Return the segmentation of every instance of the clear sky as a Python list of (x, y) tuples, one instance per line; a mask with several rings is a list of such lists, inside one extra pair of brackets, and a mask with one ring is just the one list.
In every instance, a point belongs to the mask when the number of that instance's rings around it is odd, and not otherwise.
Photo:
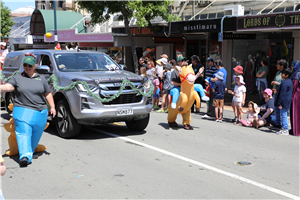
[(3, 4), (8, 7), (11, 11), (13, 11), (17, 9), (26, 5), (27, 5), (35, 7), (35, 0), (0, 0), (5, 3)]

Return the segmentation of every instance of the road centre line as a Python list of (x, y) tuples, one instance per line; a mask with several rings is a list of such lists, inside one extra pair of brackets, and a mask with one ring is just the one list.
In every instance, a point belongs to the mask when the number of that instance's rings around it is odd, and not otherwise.
[(244, 182), (261, 188), (272, 192), (289, 198), (294, 199), (300, 200), (300, 197), (280, 190), (251, 180), (234, 174), (208, 165), (188, 158), (181, 156), (176, 154), (156, 147), (137, 141), (115, 134), (106, 131), (100, 130), (94, 128), (88, 127), (90, 129), (119, 139), (139, 145), (153, 150), (173, 157), (196, 165), (210, 170), (229, 177), (239, 180)]

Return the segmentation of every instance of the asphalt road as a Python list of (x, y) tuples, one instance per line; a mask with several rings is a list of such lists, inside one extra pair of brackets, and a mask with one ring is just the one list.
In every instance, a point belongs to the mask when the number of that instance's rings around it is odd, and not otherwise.
[[(5, 199), (294, 199), (299, 198), (299, 138), (292, 136), (279, 136), (266, 128), (256, 129), (237, 126), (229, 122), (218, 123), (212, 120), (201, 119), (201, 114), (192, 114), (192, 121), (193, 131), (184, 130), (182, 126), (177, 129), (170, 129), (167, 124), (167, 114), (152, 112), (149, 127), (144, 131), (135, 133), (128, 130), (123, 122), (94, 127), (83, 127), (81, 134), (77, 138), (68, 140), (60, 138), (56, 133), (55, 127), (51, 125), (43, 134), (40, 143), (48, 147), (45, 153), (38, 153), (38, 157), (26, 168), (20, 168), (18, 162), (18, 156), (8, 157), (3, 155), (7, 169), (6, 174), (2, 178), (2, 188)], [(9, 135), (2, 126), (10, 118), (2, 109), (1, 114), (2, 156), (8, 148), (7, 139)], [(226, 120), (232, 117), (232, 112), (225, 111), (224, 116)], [(251, 165), (238, 165), (239, 161), (251, 162)], [(182, 118), (179, 116), (176, 122), (181, 123)], [(204, 105), (200, 110), (205, 111)]]

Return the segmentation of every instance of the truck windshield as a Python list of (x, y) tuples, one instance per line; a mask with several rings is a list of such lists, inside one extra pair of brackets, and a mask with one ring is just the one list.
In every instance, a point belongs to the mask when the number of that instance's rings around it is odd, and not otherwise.
[(120, 70), (120, 68), (110, 57), (105, 54), (98, 54), (90, 53), (92, 54), (82, 53), (64, 53), (60, 54), (54, 54), (55, 60), (59, 70), (62, 71), (109, 71)]

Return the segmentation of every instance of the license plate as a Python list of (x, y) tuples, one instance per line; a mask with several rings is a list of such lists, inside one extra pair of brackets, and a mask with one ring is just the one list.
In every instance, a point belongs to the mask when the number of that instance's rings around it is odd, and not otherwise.
[(128, 115), (133, 115), (133, 109), (118, 109), (117, 112), (117, 116)]

